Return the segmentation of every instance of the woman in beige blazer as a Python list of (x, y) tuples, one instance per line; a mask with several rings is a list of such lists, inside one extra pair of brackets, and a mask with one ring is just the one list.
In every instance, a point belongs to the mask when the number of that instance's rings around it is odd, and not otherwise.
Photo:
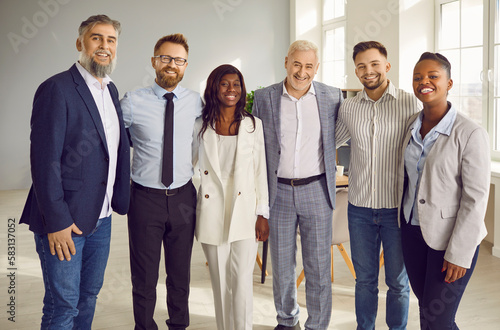
[(200, 117), (195, 124), (193, 152), (194, 164), (198, 164), (201, 184), (198, 191), (197, 216), (195, 234), (203, 249), (208, 262), (214, 297), (217, 329), (252, 329), (253, 272), (257, 248), (257, 241), (265, 241), (269, 233), (267, 218), (269, 218), (268, 191), (262, 121), (245, 111), (246, 93), (243, 77), (239, 70), (230, 65), (220, 65), (209, 75), (204, 96), (206, 104)]
[(423, 104), (423, 110), (409, 120), (408, 129), (403, 144), (398, 183), (400, 202), (400, 220), (404, 260), (411, 286), (419, 301), (421, 329), (458, 329), (454, 319), (459, 303), (473, 271), (478, 256), (479, 244), (486, 234), (484, 219), (488, 199), (490, 174), (489, 139), (484, 129), (457, 111), (447, 100), (447, 95), (453, 84), (450, 74), (451, 65), (443, 55), (436, 53), (423, 53), (414, 69), (413, 80), (414, 93)]

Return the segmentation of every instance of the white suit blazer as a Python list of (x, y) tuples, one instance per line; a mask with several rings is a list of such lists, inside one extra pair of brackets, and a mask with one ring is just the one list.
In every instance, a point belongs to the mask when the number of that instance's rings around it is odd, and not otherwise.
[[(465, 268), (470, 268), (476, 248), (487, 234), (484, 221), (489, 193), (490, 181), (490, 152), (488, 134), (484, 129), (458, 112), (449, 137), (441, 133), (427, 156), (424, 166), (418, 191), (416, 195), (418, 216), (423, 237), (427, 245), (435, 250), (445, 251), (444, 260)], [(403, 196), (407, 183), (404, 165), (404, 152), (411, 138), (411, 130), (408, 129), (420, 113), (410, 117), (407, 127), (407, 132), (402, 146), (402, 150), (398, 173), (398, 179), (399, 221), (404, 221), (402, 214), (402, 206)]]
[[(267, 178), (262, 121), (255, 117), (255, 129), (250, 117), (245, 117), (241, 122), (239, 127), (235, 161), (234, 178), (234, 194), (232, 198), (232, 213), (229, 231), (228, 242), (236, 241), (255, 237), (255, 225), (257, 218), (257, 214), (264, 215), (269, 215)], [(223, 244), (225, 198), (221, 178), (217, 143), (218, 135), (212, 128), (208, 127), (202, 138), (197, 138), (202, 126), (202, 121), (200, 117), (195, 123), (193, 142), (193, 164), (199, 166), (200, 182), (197, 201), (195, 234), (199, 242), (214, 245)]]

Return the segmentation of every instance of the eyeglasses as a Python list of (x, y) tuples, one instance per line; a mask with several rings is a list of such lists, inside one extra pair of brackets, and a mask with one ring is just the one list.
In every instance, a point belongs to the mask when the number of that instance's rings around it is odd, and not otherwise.
[(162, 63), (168, 64), (173, 60), (176, 65), (181, 66), (186, 65), (184, 64), (188, 61), (186, 59), (179, 57), (174, 57), (176, 58), (166, 55), (159, 55), (157, 56), (152, 56), (155, 58), (159, 58)]

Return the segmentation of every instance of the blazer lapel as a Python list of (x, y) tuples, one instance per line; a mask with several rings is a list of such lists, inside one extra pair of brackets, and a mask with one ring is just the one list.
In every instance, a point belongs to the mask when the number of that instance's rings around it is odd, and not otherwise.
[(313, 82), (316, 93), (316, 97), (318, 105), (318, 109), (319, 113), (321, 130), (322, 130), (322, 135), (323, 141), (328, 141), (327, 135), (330, 128), (330, 126), (328, 122), (328, 105), (327, 105), (325, 100), (327, 99), (325, 95), (326, 91), (322, 88), (321, 89), (321, 85), (315, 84)]
[(96, 105), (93, 97), (88, 87), (80, 73), (76, 67), (76, 65), (74, 65), (69, 69), (72, 74), (76, 85), (76, 89), (80, 95), (82, 99), (86, 105), (89, 112), (94, 122), (97, 131), (101, 139), (103, 145), (107, 153), (109, 154), (104, 130), (100, 115), (98, 109)]
[(273, 118), (274, 123), (275, 131), (277, 135), (277, 140), (281, 145), (281, 97), (283, 93), (283, 83), (280, 83), (271, 90), (270, 95), (271, 107)]
[[(235, 167), (235, 173), (240, 168), (244, 168), (239, 165), (242, 161), (242, 155), (252, 152), (252, 147), (250, 143), (251, 136), (250, 135), (253, 131), (253, 127), (251, 118), (245, 117), (240, 123), (237, 136), (237, 142), (235, 162), (234, 169)], [(235, 180), (237, 176), (239, 176), (235, 175)]]
[(210, 164), (220, 182), (221, 176), (221, 172), (220, 167), (218, 150), (217, 143), (218, 138), (216, 132), (210, 127), (208, 127), (203, 136), (202, 141), (205, 150), (207, 161)]

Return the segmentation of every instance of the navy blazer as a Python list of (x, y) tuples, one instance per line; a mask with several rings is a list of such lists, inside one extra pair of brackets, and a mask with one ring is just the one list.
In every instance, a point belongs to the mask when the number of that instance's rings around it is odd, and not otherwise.
[[(255, 91), (253, 107), (253, 114), (262, 120), (264, 132), (269, 192), (269, 206), (272, 207), (276, 198), (277, 190), (277, 170), (279, 165), (281, 142), (281, 97), (283, 93), (283, 81), (281, 82)], [(335, 133), (335, 124), (340, 106), (343, 101), (342, 93), (340, 89), (323, 84), (319, 82), (313, 81), (317, 99), (323, 143), (324, 161), (329, 198), (332, 207), (335, 208), (336, 181), (336, 156)]]
[[(95, 228), (104, 200), (107, 182), (109, 158), (103, 125), (92, 95), (86, 83), (74, 64), (70, 69), (48, 79), (39, 86), (34, 98), (31, 121), (30, 152), (32, 184), (20, 222), (29, 224), (30, 230), (38, 234), (52, 233), (66, 228), (75, 223), (85, 237)], [(118, 115), (120, 130), (116, 176), (111, 204), (114, 211), (123, 215), (128, 211), (130, 183), (130, 147), (123, 121), (118, 92), (114, 83), (109, 83), (108, 87)]]

